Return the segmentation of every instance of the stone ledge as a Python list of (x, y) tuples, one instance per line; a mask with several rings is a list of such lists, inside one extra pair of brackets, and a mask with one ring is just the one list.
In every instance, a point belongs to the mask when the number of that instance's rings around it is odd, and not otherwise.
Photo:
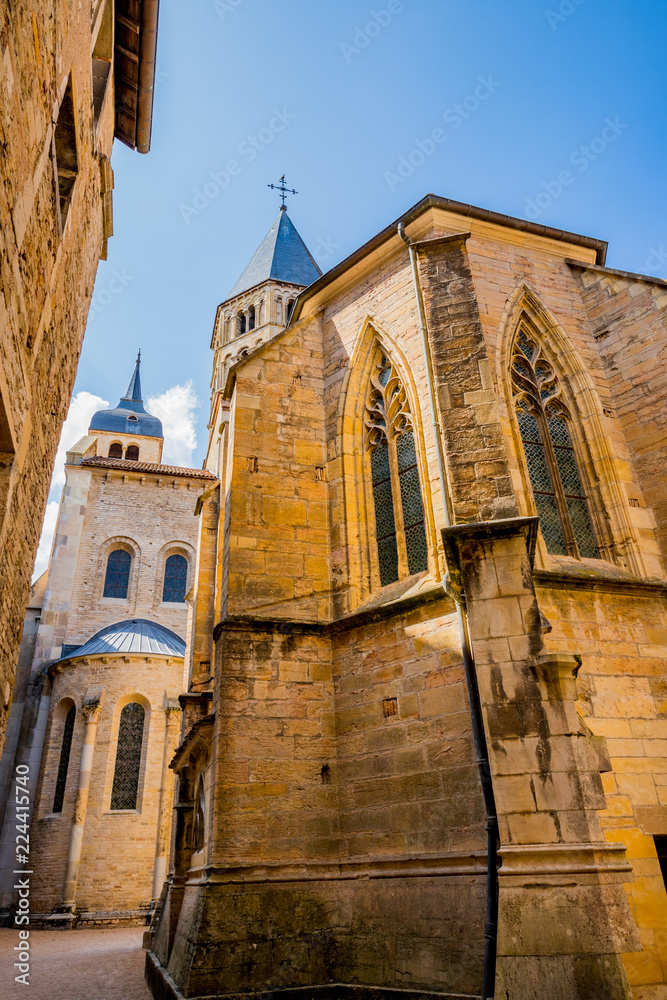
[(486, 876), (487, 855), (482, 851), (445, 855), (433, 855), (421, 857), (401, 857), (372, 860), (351, 859), (352, 860), (257, 863), (230, 865), (206, 865), (190, 870), (189, 884), (241, 884), (246, 883), (324, 881), (358, 879), (411, 878), (442, 876), (473, 875)]
[(625, 855), (625, 844), (600, 842), (590, 844), (582, 843), (507, 845), (500, 848), (499, 853), (502, 863), (499, 873), (500, 878), (532, 876), (570, 876), (576, 874), (623, 874), (623, 881), (633, 881), (632, 868)]

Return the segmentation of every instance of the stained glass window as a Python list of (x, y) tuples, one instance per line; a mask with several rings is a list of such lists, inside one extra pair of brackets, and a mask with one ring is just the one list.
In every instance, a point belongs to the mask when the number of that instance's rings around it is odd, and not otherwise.
[(536, 419), (529, 413), (519, 410), (517, 415), (532, 489), (543, 535), (549, 552), (557, 554), (567, 554), (567, 550), (554, 486), (543, 442)]
[(122, 710), (120, 718), (116, 759), (110, 809), (115, 810), (136, 809), (142, 750), (145, 710), (141, 704), (132, 702), (126, 705)]
[(58, 771), (53, 806), (53, 813), (62, 813), (67, 777), (73, 734), (76, 712), (75, 706), (72, 705), (69, 709), (65, 718)]
[(398, 580), (398, 556), (388, 444), (385, 438), (371, 454), (371, 464), (376, 526), (376, 536), (381, 586)]
[(427, 550), (424, 520), (424, 514), (413, 431), (406, 431), (397, 438), (396, 445), (404, 529), (409, 571), (410, 575), (427, 569)]
[(107, 563), (103, 597), (127, 598), (131, 561), (131, 555), (123, 549), (117, 549), (110, 552)]
[[(425, 571), (428, 567), (428, 559), (423, 506), (411, 413), (405, 389), (394, 367), (382, 350), (377, 349), (366, 404), (366, 444), (369, 451), (374, 504), (380, 581), (382, 586), (397, 581), (400, 577)], [(397, 525), (402, 525), (402, 531), (397, 531)]]
[(167, 558), (165, 565), (164, 581), (162, 602), (184, 603), (187, 585), (188, 564), (186, 558), (179, 554), (173, 554)]
[(560, 383), (549, 360), (543, 355), (540, 345), (522, 330), (517, 336), (512, 363), (512, 376), (517, 415), (529, 476), (542, 531), (548, 551), (555, 554), (565, 554), (588, 558), (599, 558), (599, 551), (568, 425), (569, 414), (561, 393)]

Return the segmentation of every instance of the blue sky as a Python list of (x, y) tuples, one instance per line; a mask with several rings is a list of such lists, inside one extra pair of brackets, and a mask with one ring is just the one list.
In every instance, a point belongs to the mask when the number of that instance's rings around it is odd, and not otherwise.
[(161, 0), (152, 150), (146, 157), (115, 143), (114, 237), (110, 241), (108, 262), (101, 261), (75, 389), (114, 403), (127, 385), (138, 346), (142, 348), (144, 394), (162, 397), (167, 423), (181, 438), (170, 459), (201, 466), (205, 447), (211, 360), (209, 345), (216, 306), (226, 295), (278, 213), (279, 199), (266, 185), (283, 175), (300, 193), (288, 201), (289, 214), (324, 271), (335, 264), (429, 192), (610, 241), (608, 266), (667, 277), (667, 204), (664, 196), (666, 135), (664, 2), (607, 0), (513, 0), (380, 0), (375, 4), (361, 0)]

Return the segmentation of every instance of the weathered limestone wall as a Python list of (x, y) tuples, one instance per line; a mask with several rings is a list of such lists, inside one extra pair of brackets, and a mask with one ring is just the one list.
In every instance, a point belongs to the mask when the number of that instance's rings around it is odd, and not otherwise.
[(625, 955), (625, 964), (637, 997), (654, 995), (641, 989), (667, 979), (667, 900), (653, 837), (667, 832), (667, 595), (614, 580), (599, 581), (594, 589), (574, 581), (550, 581), (545, 574), (538, 588), (540, 607), (554, 627), (546, 639), (546, 646), (582, 656), (582, 666), (577, 676), (578, 706), (590, 731), (606, 739), (612, 769), (602, 775), (607, 807), (598, 814), (607, 840), (624, 843), (634, 878), (626, 884), (643, 950)]
[[(103, 4), (91, 28), (91, 5), (41, 0), (11, 4), (0, 30), (0, 139), (3, 145), (0, 192), (0, 581), (0, 742), (3, 737), (33, 565), (59, 436), (71, 396), (98, 260), (103, 248), (102, 187), (101, 162), (110, 156), (114, 129), (113, 82), (110, 75), (106, 98), (96, 125), (93, 120), (91, 85), (91, 52), (101, 23)], [(53, 129), (71, 75), (78, 164), (70, 206), (61, 236), (58, 232), (52, 151)]]
[[(57, 529), (46, 598), (36, 648), (36, 665), (58, 657), (62, 644), (82, 644), (98, 630), (117, 621), (137, 617), (156, 620), (186, 638), (187, 605), (162, 604), (165, 559), (172, 550), (185, 555), (189, 564), (189, 587), (193, 580), (198, 523), (194, 516), (195, 503), (206, 482), (195, 478), (106, 470), (78, 465), (66, 467), (67, 476)], [(134, 556), (127, 599), (103, 597), (106, 561), (115, 541), (126, 544)]]
[[(148, 912), (152, 896), (158, 815), (163, 765), (167, 696), (174, 698), (183, 686), (183, 660), (156, 655), (152, 657), (129, 655), (75, 661), (55, 677), (51, 698), (52, 708), (44, 749), (31, 830), (32, 855), (39, 860), (31, 884), (31, 906), (34, 913), (47, 915), (62, 902), (85, 726), (82, 702), (88, 688), (104, 690), (95, 743), (76, 898), (77, 911), (113, 912), (143, 909)], [(136, 810), (110, 811), (110, 803), (117, 748), (120, 711), (125, 703), (138, 700), (146, 709), (141, 773)], [(51, 812), (60, 757), (65, 712), (58, 708), (66, 698), (76, 706), (77, 712), (62, 813)], [(178, 726), (172, 733), (171, 753), (179, 741)]]
[(574, 268), (581, 286), (582, 299), (587, 309), (594, 340), (609, 389), (612, 412), (621, 428), (632, 461), (634, 490), (631, 496), (641, 511), (648, 506), (657, 522), (657, 534), (663, 559), (667, 559), (667, 489), (665, 485), (664, 468), (667, 449), (667, 283), (656, 279), (638, 280), (633, 276), (591, 268), (585, 270)]
[(238, 374), (235, 397), (234, 442), (228, 537), (230, 565), (228, 577), (227, 610), (229, 615), (252, 610), (260, 615), (307, 619), (329, 617), (327, 486), (324, 475), (325, 447), (322, 413), (323, 380), (321, 338), (316, 325), (292, 331), (251, 359)]

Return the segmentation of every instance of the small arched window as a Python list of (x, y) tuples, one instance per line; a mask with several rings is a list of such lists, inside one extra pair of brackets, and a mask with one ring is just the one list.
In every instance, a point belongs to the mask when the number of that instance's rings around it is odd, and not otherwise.
[(237, 337), (246, 333), (246, 317), (243, 312), (239, 312), (237, 316)]
[(424, 513), (412, 419), (406, 392), (398, 374), (379, 347), (375, 356), (366, 403), (366, 447), (370, 455), (371, 480), (376, 527), (376, 537), (380, 583), (384, 586), (406, 576), (428, 570), (428, 558)]
[(131, 555), (123, 549), (115, 549), (108, 555), (103, 595), (105, 597), (126, 599), (128, 591), (131, 562)]
[(139, 461), (139, 447), (136, 445), (131, 445), (127, 447), (125, 458), (130, 461)]
[(141, 763), (145, 714), (144, 708), (140, 703), (132, 702), (123, 707), (120, 718), (115, 768), (110, 808), (114, 810), (136, 809)]
[(166, 558), (162, 602), (180, 603), (184, 603), (187, 586), (188, 564), (186, 558), (179, 554), (173, 554)]
[(521, 329), (515, 341), (512, 359), (512, 380), (515, 408), (531, 485), (542, 532), (549, 553), (599, 559), (599, 552), (570, 430), (571, 416), (562, 395), (560, 383), (551, 364), (544, 355), (539, 344)]
[(256, 312), (254, 306), (250, 306), (248, 312), (248, 331), (255, 329), (256, 323)]
[(289, 323), (294, 306), (296, 300), (292, 298), (288, 300), (286, 308), (286, 321)]
[(75, 706), (73, 704), (69, 709), (65, 718), (59, 764), (52, 813), (61, 813), (63, 808), (64, 799), (73, 734), (76, 712)]
[(123, 450), (121, 442), (113, 442), (109, 448), (109, 457), (117, 459), (123, 457)]

